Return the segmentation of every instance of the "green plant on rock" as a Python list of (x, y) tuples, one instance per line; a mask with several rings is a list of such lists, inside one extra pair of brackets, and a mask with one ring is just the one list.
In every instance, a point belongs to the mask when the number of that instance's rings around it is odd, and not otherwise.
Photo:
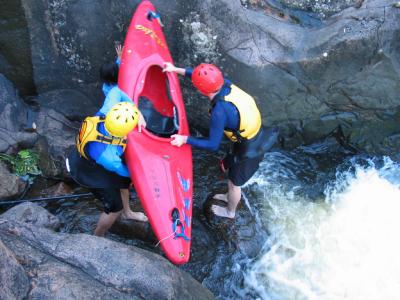
[(34, 176), (40, 175), (41, 173), (40, 169), (38, 168), (39, 158), (38, 154), (32, 150), (27, 149), (19, 151), (16, 155), (0, 154), (0, 160), (5, 161), (11, 165), (13, 173), (31, 182), (32, 182)]

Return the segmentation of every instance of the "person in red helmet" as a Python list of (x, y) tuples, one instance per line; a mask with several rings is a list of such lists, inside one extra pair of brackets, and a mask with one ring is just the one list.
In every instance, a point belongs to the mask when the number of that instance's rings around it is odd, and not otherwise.
[[(220, 70), (215, 66), (211, 64), (201, 64), (196, 67), (194, 71), (192, 71), (192, 77), (191, 75), (192, 82), (199, 92), (205, 96), (218, 92), (224, 84), (224, 79), (222, 74)], [(185, 72), (186, 74), (186, 69)]]
[(233, 146), (221, 163), (221, 169), (228, 174), (228, 193), (214, 195), (214, 199), (221, 200), (227, 203), (226, 208), (215, 204), (211, 208), (214, 214), (221, 217), (234, 218), (236, 213), (236, 208), (241, 198), (241, 188), (254, 174), (258, 169), (265, 152), (269, 150), (277, 140), (278, 130), (274, 128), (267, 130), (262, 125), (261, 115), (253, 98), (223, 76), (222, 72), (215, 66), (211, 64), (201, 64), (194, 69), (188, 68), (179, 68), (170, 63), (166, 62), (163, 71), (176, 73), (191, 78), (193, 84), (200, 93), (209, 98), (211, 104), (209, 138), (197, 138), (176, 134), (171, 136), (171, 144), (179, 147), (186, 143), (198, 148), (214, 151), (218, 150), (224, 134), (233, 142)]

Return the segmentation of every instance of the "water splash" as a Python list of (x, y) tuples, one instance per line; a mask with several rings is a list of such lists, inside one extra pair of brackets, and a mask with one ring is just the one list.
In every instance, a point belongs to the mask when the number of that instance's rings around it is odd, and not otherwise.
[(371, 159), (361, 165), (353, 162), (348, 170), (339, 172), (336, 177), (336, 181), (326, 189), (326, 198), (316, 202), (311, 202), (280, 186), (272, 185), (273, 179), (268, 183), (263, 173), (268, 172), (270, 166), (264, 165), (259, 177), (253, 180), (258, 183), (260, 189), (268, 189), (269, 193), (264, 195), (264, 206), (262, 217), (271, 235), (265, 246), (265, 251), (250, 265), (245, 277), (245, 289), (253, 291), (262, 299), (398, 299), (400, 292), (400, 236), (398, 232), (400, 225), (400, 166), (386, 157), (379, 168)]

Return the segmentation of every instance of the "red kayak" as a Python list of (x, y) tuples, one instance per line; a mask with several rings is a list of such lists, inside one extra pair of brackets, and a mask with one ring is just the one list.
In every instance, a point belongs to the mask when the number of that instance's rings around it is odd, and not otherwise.
[(119, 74), (119, 86), (136, 104), (146, 120), (148, 126), (139, 133), (137, 129), (129, 133), (127, 147), (125, 153), (126, 160), (132, 180), (145, 212), (165, 254), (170, 261), (176, 264), (185, 264), (189, 259), (190, 255), (192, 216), (192, 153), (190, 145), (175, 147), (170, 144), (172, 134), (178, 133), (188, 136), (189, 130), (185, 110), (178, 79), (176, 74), (162, 72), (163, 62), (173, 62), (160, 25), (161, 21), (154, 7), (150, 1), (142, 1), (136, 10), (128, 30), (124, 45)]

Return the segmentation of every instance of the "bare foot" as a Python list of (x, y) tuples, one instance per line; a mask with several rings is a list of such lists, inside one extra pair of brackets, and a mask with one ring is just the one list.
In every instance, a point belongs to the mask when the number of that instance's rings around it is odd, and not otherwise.
[(229, 210), (225, 207), (218, 206), (216, 205), (212, 205), (211, 208), (212, 212), (216, 215), (222, 217), (233, 219), (235, 218), (235, 212), (232, 213), (228, 211)]
[(227, 194), (215, 194), (213, 197), (213, 199), (222, 201), (228, 203)]
[(147, 217), (144, 213), (140, 212), (136, 212), (130, 211), (128, 212), (124, 212), (122, 213), (122, 217), (123, 219), (127, 219), (144, 222), (148, 222), (148, 218)]

